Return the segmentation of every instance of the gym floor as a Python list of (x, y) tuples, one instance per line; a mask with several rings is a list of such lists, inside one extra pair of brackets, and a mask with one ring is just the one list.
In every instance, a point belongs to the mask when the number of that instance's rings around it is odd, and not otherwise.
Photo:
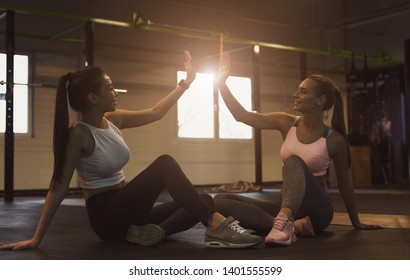
[[(59, 209), (39, 249), (19, 251), (0, 251), (0, 259), (7, 260), (127, 260), (135, 259), (172, 260), (216, 260), (221, 259), (308, 260), (410, 260), (410, 189), (405, 189), (357, 190), (357, 203), (362, 222), (373, 222), (385, 225), (386, 229), (374, 231), (356, 231), (351, 226), (340, 195), (336, 190), (330, 191), (336, 213), (333, 222), (324, 233), (312, 238), (299, 237), (297, 242), (288, 247), (263, 247), (244, 249), (214, 249), (204, 247), (203, 242), (205, 227), (199, 224), (189, 230), (171, 236), (162, 243), (152, 247), (143, 247), (135, 244), (119, 243), (102, 243), (93, 232), (89, 224), (82, 196), (78, 194), (71, 194), (66, 197)], [(15, 201), (11, 203), (0, 202), (0, 244), (18, 241), (30, 238), (35, 230), (45, 197), (15, 197)], [(267, 188), (260, 192), (242, 193), (254, 197), (267, 198), (274, 192), (279, 190), (275, 187)], [(165, 192), (158, 200), (163, 201), (170, 199)]]

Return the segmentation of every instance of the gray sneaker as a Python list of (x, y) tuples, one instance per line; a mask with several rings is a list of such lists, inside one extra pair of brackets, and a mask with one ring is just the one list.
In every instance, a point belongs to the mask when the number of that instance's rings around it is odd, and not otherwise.
[(258, 236), (250, 234), (246, 229), (242, 228), (239, 224), (239, 222), (232, 217), (228, 217), (218, 225), (215, 229), (211, 229), (207, 228), (205, 235), (205, 247), (222, 248), (242, 248), (251, 247), (261, 243), (262, 239)]
[(128, 229), (126, 240), (129, 242), (138, 244), (144, 246), (149, 246), (157, 244), (161, 242), (165, 239), (165, 232), (162, 228), (157, 225), (153, 224), (147, 224), (142, 226), (130, 225)]

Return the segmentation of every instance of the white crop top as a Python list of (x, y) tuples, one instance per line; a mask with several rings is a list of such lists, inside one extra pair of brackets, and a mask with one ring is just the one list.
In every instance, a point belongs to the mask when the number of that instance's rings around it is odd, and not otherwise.
[(98, 128), (82, 122), (81, 123), (88, 127), (94, 138), (95, 142), (95, 147), (91, 156), (81, 158), (76, 168), (80, 186), (85, 189), (96, 189), (111, 186), (119, 183), (125, 179), (124, 173), (122, 169), (124, 165), (128, 162), (130, 154), (129, 149), (123, 138), (119, 129), (109, 121), (105, 119), (109, 127), (105, 129)]

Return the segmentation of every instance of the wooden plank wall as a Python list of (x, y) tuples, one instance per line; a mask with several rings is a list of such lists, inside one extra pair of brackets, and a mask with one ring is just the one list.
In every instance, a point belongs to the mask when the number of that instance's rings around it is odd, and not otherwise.
[[(132, 151), (131, 159), (125, 170), (127, 177), (132, 178), (158, 156), (166, 152), (175, 157), (194, 184), (221, 184), (240, 179), (254, 181), (254, 141), (200, 140), (177, 139), (177, 113), (175, 105), (162, 120), (147, 126), (123, 131), (125, 137)], [(42, 189), (47, 189), (52, 172), (52, 136), (55, 95), (55, 88), (42, 88), (35, 88), (31, 97), (31, 101), (34, 118), (31, 120), (32, 130), (29, 135), (16, 135), (15, 144), (15, 190)], [(152, 106), (168, 92), (154, 91), (159, 85), (172, 90), (176, 83), (176, 68), (168, 67), (159, 68), (139, 63), (98, 58), (99, 65), (110, 75), (114, 83), (127, 84), (129, 93), (120, 96), (118, 106), (124, 108), (133, 109), (140, 109)], [(31, 62), (35, 63), (34, 72), (34, 82), (46, 81), (56, 84), (59, 76), (69, 71), (75, 70), (79, 65), (79, 59), (62, 55), (38, 52)], [(278, 132), (270, 131), (264, 131), (262, 135), (263, 139), (263, 181), (281, 181), (281, 163), (279, 157), (279, 152), (282, 141)], [(262, 77), (262, 111), (280, 110), (283, 104), (284, 97), (273, 98), (272, 87), (281, 92), (284, 87), (283, 77), (272, 78), (268, 77)], [(290, 87), (285, 87), (291, 95), (293, 89), (298, 83), (298, 72), (295, 70), (295, 77), (288, 77)], [(154, 90), (138, 90), (138, 83), (145, 84), (152, 84)], [(0, 160), (0, 178), (4, 178), (4, 160)], [(3, 136), (0, 140), (0, 154), (4, 156), (4, 141)], [(72, 188), (77, 186), (75, 177), (72, 181)], [(135, 89), (131, 86), (135, 83)], [(280, 84), (275, 86), (275, 82)]]

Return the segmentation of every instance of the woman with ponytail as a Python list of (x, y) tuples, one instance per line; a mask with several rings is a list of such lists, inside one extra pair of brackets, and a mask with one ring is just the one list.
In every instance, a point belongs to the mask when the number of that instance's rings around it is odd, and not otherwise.
[[(176, 161), (169, 155), (160, 156), (144, 170), (129, 182), (125, 179), (123, 168), (129, 158), (129, 150), (119, 130), (142, 126), (161, 119), (195, 79), (196, 71), (189, 52), (185, 52), (186, 79), (179, 82), (178, 86), (151, 108), (135, 111), (116, 109), (117, 94), (108, 75), (98, 67), (88, 66), (62, 76), (58, 84), (55, 112), (54, 137), (54, 170), (49, 189), (37, 228), (32, 239), (16, 243), (0, 246), (0, 249), (14, 249), (37, 248), (44, 236), (58, 207), (67, 193), (74, 171), (77, 171), (80, 186), (83, 190), (88, 214), (91, 226), (98, 237), (107, 242), (130, 242), (145, 246), (158, 244), (171, 234), (186, 230), (201, 221), (207, 227), (205, 238), (205, 246), (212, 247), (245, 248), (261, 243), (261, 238), (244, 230), (233, 217), (226, 218), (215, 210), (214, 203), (211, 196), (199, 194), (185, 175)], [(156, 201), (162, 190), (167, 190), (175, 200), (156, 205)], [(80, 113), (79, 120), (69, 126), (68, 102), (72, 109)]]
[[(311, 75), (301, 82), (297, 91), (293, 94), (294, 100), (294, 110), (300, 112), (302, 116), (297, 116), (283, 112), (261, 113), (246, 111), (234, 97), (225, 82), (229, 75), (230, 67), (229, 54), (225, 53), (221, 59), (217, 77), (218, 87), (224, 101), (236, 120), (259, 129), (279, 130), (284, 141), (280, 153), (283, 164), (283, 183), (281, 194), (272, 201), (266, 201), (233, 194), (218, 194), (214, 199), (218, 211), (225, 215), (233, 215), (239, 219), (244, 227), (267, 233), (264, 243), (269, 244), (289, 245), (297, 240), (297, 235), (306, 236), (313, 236), (322, 231), (331, 223), (333, 215), (333, 208), (328, 195), (325, 177), (331, 161), (333, 160), (336, 172), (338, 186), (353, 226), (357, 230), (382, 228), (381, 226), (362, 224), (359, 220), (352, 183), (349, 175), (350, 159), (349, 145), (347, 140), (343, 112), (343, 103), (340, 91), (330, 79), (320, 75)], [(324, 125), (323, 113), (333, 108), (331, 127)]]

